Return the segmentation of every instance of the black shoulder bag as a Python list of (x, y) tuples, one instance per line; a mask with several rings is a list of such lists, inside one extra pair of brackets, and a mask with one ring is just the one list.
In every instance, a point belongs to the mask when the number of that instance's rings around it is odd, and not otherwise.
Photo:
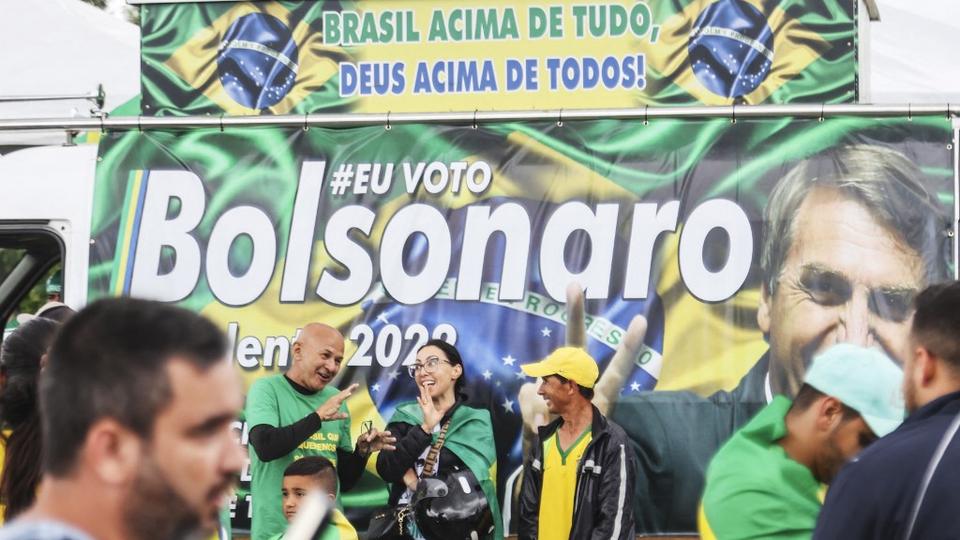
[[(371, 518), (368, 526), (367, 537), (371, 540), (410, 540), (411, 538), (407, 532), (407, 524), (414, 519), (413, 507), (409, 504), (405, 504), (398, 507), (386, 507), (376, 510)], [(432, 446), (426, 458), (422, 474), (423, 478), (432, 475), (437, 463), (441, 449), (444, 443), (450, 420), (448, 419), (442, 426), (436, 442)]]

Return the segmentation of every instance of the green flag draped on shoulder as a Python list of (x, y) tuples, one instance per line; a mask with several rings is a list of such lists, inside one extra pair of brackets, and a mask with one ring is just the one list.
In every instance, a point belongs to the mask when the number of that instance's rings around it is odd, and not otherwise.
[[(482, 487), (492, 514), (495, 526), (494, 538), (503, 538), (503, 531), (496, 491), (492, 478), (495, 473), (496, 453), (491, 419), (488, 411), (461, 405), (456, 408), (451, 418), (444, 445), (462, 461), (476, 477)], [(423, 422), (423, 413), (416, 401), (399, 405), (390, 422), (399, 422), (420, 426)], [(433, 434), (435, 440), (439, 434)]]

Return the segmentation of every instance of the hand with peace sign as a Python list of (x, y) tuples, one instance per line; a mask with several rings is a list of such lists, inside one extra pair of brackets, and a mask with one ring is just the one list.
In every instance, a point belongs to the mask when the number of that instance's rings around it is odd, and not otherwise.
[[(595, 386), (593, 402), (603, 415), (608, 415), (627, 378), (632, 372), (636, 358), (641, 351), (647, 328), (647, 322), (645, 316), (637, 315), (631, 321), (623, 339), (607, 367), (601, 374)], [(549, 423), (552, 419), (544, 401), (537, 393), (537, 383), (526, 383), (520, 387), (518, 397), (523, 423), (523, 443), (524, 455), (527, 455), (529, 446), (536, 437), (538, 428)], [(585, 322), (584, 293), (579, 283), (570, 283), (567, 288), (567, 301), (566, 346), (586, 348), (587, 342)]]
[(327, 421), (340, 420), (348, 418), (348, 414), (340, 410), (342, 404), (360, 385), (355, 383), (345, 389), (332, 396), (319, 407), (315, 411), (322, 421)]

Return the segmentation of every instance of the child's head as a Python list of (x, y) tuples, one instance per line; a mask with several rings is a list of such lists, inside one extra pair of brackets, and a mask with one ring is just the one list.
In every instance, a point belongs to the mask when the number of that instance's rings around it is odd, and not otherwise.
[(296, 513), (301, 499), (309, 491), (313, 489), (320, 489), (323, 493), (327, 493), (331, 499), (335, 501), (338, 488), (338, 481), (336, 469), (329, 459), (317, 456), (308, 456), (295, 461), (285, 469), (282, 485), (282, 506), (284, 514), (287, 520), (291, 520)]

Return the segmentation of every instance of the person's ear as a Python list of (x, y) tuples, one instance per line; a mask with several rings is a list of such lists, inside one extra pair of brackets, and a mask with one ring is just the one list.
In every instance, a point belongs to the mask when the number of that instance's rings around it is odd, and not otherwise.
[(765, 281), (761, 286), (761, 295), (757, 313), (757, 320), (758, 326), (762, 333), (765, 335), (769, 334), (770, 328), (770, 315), (772, 299), (768, 284)]
[(844, 405), (834, 397), (828, 396), (820, 400), (816, 407), (818, 412), (817, 421), (817, 425), (818, 431), (828, 433), (832, 432), (842, 419), (844, 411)]
[(463, 369), (462, 365), (458, 364), (454, 365), (452, 370), (455, 379), (459, 379), (462, 375), (463, 373)]
[(82, 454), (89, 467), (102, 482), (113, 485), (122, 485), (134, 480), (141, 465), (144, 442), (140, 437), (115, 420), (107, 418), (95, 422), (88, 431)]
[(923, 388), (928, 387), (934, 380), (937, 375), (938, 370), (941, 369), (938, 358), (924, 347), (920, 346), (916, 351), (914, 369), (914, 373), (915, 381)]

